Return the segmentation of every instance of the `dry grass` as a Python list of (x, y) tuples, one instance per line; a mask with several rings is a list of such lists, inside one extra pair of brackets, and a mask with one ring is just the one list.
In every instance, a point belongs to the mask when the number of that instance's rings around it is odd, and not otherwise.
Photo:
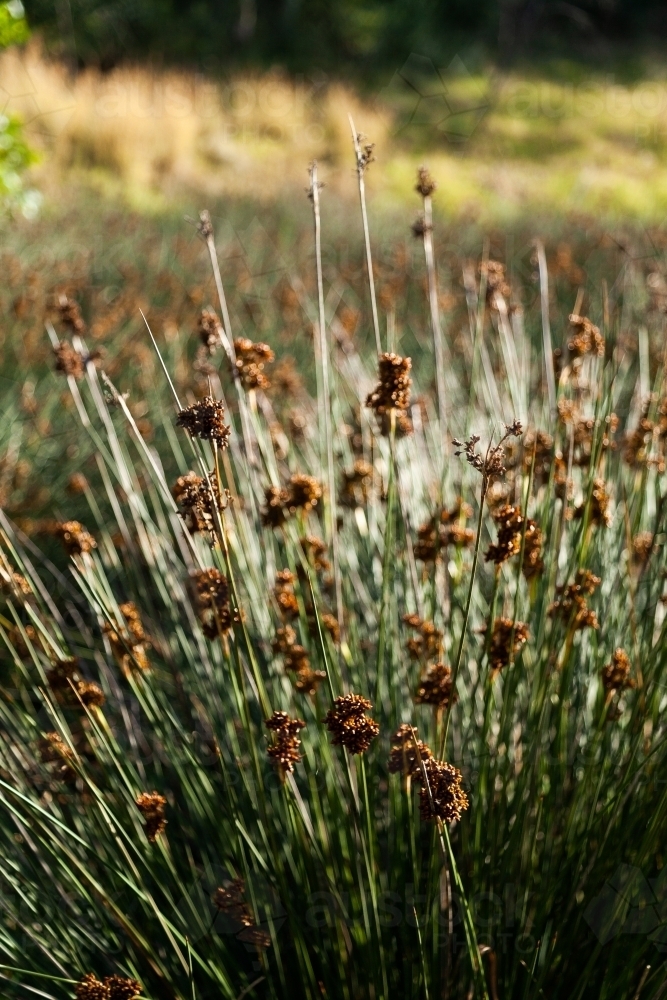
[(375, 96), (361, 97), (352, 87), (338, 83), (320, 86), (290, 80), (278, 73), (240, 76), (218, 83), (191, 74), (126, 67), (105, 75), (90, 70), (72, 79), (64, 67), (46, 60), (35, 45), (24, 51), (6, 51), (0, 58), (0, 84), (8, 96), (6, 108), (27, 120), (30, 135), (45, 154), (36, 175), (43, 190), (74, 173), (95, 181), (106, 193), (120, 193), (138, 207), (163, 207), (195, 190), (208, 196), (241, 196), (266, 201), (306, 184), (304, 164), (315, 157), (324, 165), (327, 185), (348, 199), (354, 197), (354, 175), (347, 162), (348, 112), (373, 140), (384, 170), (369, 172), (369, 192), (378, 208), (404, 203), (412, 194), (414, 170), (425, 154), (440, 180), (440, 209), (452, 217), (474, 217), (484, 221), (503, 221), (536, 211), (653, 220), (667, 211), (667, 188), (662, 167), (667, 155), (667, 83), (658, 76), (630, 86), (601, 77), (553, 80), (517, 75), (500, 78), (461, 75), (438, 83), (440, 96), (417, 107), (414, 92), (397, 76)]

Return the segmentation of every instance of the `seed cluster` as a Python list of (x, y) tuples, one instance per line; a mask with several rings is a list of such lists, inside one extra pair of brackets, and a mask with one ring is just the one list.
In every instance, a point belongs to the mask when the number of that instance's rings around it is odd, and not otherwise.
[(265, 488), (265, 501), (262, 513), (262, 521), (264, 525), (272, 527), (279, 527), (284, 524), (286, 520), (300, 509), (308, 513), (316, 506), (323, 494), (322, 486), (315, 477), (304, 474), (294, 474), (290, 479), (287, 487), (280, 487), (272, 485)]
[(137, 980), (121, 977), (116, 975), (107, 977), (102, 981), (97, 980), (94, 974), (90, 973), (83, 977), (76, 985), (74, 990), (77, 1000), (138, 1000), (142, 991), (142, 985)]
[(417, 184), (414, 190), (424, 198), (431, 197), (437, 188), (437, 184), (432, 177), (428, 169), (424, 166), (419, 166), (417, 173)]
[(412, 365), (410, 357), (402, 357), (394, 353), (384, 353), (379, 356), (378, 367), (378, 385), (368, 396), (366, 400), (366, 406), (373, 409), (379, 416), (393, 409), (404, 410), (408, 409), (410, 404), (410, 390), (412, 382), (409, 375)]
[(182, 427), (194, 438), (216, 441), (222, 449), (228, 446), (230, 431), (230, 427), (224, 423), (225, 411), (224, 404), (211, 396), (207, 396), (178, 412), (177, 424)]
[(138, 667), (143, 670), (147, 670), (149, 666), (147, 651), (151, 644), (145, 632), (139, 611), (135, 603), (130, 601), (118, 605), (123, 621), (113, 626), (109, 623), (105, 623), (103, 630), (107, 636), (117, 661), (124, 673), (128, 673), (132, 667)]
[(498, 529), (498, 541), (490, 545), (485, 555), (485, 560), (500, 565), (521, 552), (522, 542), (524, 551), (522, 563), (522, 570), (526, 579), (531, 579), (541, 574), (544, 567), (542, 556), (542, 531), (533, 519), (525, 518), (519, 506), (505, 504), (496, 510), (493, 515)]
[(87, 681), (80, 676), (79, 669), (79, 661), (75, 658), (57, 661), (47, 673), (47, 680), (56, 697), (60, 704), (70, 707), (78, 707), (82, 704), (87, 707), (100, 707), (104, 704), (105, 698), (103, 691), (97, 683)]
[(205, 636), (210, 639), (214, 639), (229, 632), (234, 622), (239, 620), (239, 613), (231, 609), (228, 579), (217, 569), (213, 567), (191, 571), (190, 584), (195, 610)]
[(423, 620), (416, 614), (405, 614), (402, 620), (409, 627), (417, 631), (418, 635), (410, 638), (406, 644), (406, 649), (412, 659), (427, 659), (441, 654), (443, 633), (436, 628), (433, 622), (429, 620)]
[(530, 635), (528, 625), (520, 621), (514, 621), (510, 618), (502, 617), (495, 620), (492, 631), (489, 647), (489, 659), (492, 670), (495, 674), (511, 663), (520, 649), (526, 642)]
[(279, 612), (284, 620), (291, 620), (297, 618), (299, 614), (299, 609), (298, 600), (294, 591), (295, 575), (288, 569), (277, 571), (275, 580), (274, 595), (278, 608)]
[(333, 736), (332, 744), (344, 746), (352, 755), (365, 753), (373, 740), (379, 733), (379, 725), (364, 713), (372, 708), (372, 703), (362, 696), (355, 694), (348, 694), (335, 699), (334, 704), (325, 717), (325, 724)]
[(357, 459), (351, 471), (343, 471), (343, 479), (339, 497), (341, 505), (349, 508), (362, 507), (368, 502), (373, 480), (373, 467), (363, 459)]
[(63, 340), (53, 349), (55, 357), (55, 371), (79, 380), (85, 375), (85, 363), (82, 354), (78, 351), (67, 341)]
[(209, 354), (213, 354), (220, 345), (223, 329), (219, 319), (214, 310), (210, 309), (204, 309), (200, 314), (197, 326), (197, 332), (203, 346)]
[(65, 743), (56, 731), (46, 733), (44, 737), (40, 739), (38, 746), (39, 755), (43, 763), (54, 765), (52, 772), (54, 778), (67, 784), (72, 784), (76, 781), (77, 775), (71, 764), (75, 755), (69, 744)]
[(58, 318), (61, 324), (67, 328), (71, 333), (80, 335), (85, 332), (85, 323), (82, 317), (79, 305), (76, 300), (62, 293), (56, 296), (56, 309)]
[(72, 520), (64, 522), (57, 522), (54, 527), (54, 533), (61, 541), (69, 555), (79, 555), (90, 552), (98, 546), (94, 538), (84, 527), (80, 522)]
[(417, 538), (414, 545), (414, 556), (422, 562), (433, 562), (443, 550), (450, 546), (461, 549), (470, 547), (474, 543), (475, 535), (473, 530), (465, 526), (465, 521), (472, 516), (472, 508), (459, 497), (451, 509), (443, 508), (428, 521), (421, 525), (417, 531)]
[(246, 390), (255, 389), (267, 390), (272, 384), (264, 373), (264, 366), (273, 362), (275, 357), (274, 353), (266, 343), (255, 343), (247, 338), (239, 338), (234, 341), (234, 346), (236, 358), (234, 373)]
[(557, 587), (558, 598), (551, 605), (548, 613), (553, 618), (558, 618), (578, 630), (588, 627), (599, 630), (599, 623), (595, 612), (588, 608), (586, 597), (592, 595), (602, 581), (589, 570), (579, 570), (573, 583)]
[(573, 357), (580, 358), (586, 355), (604, 356), (605, 343), (599, 329), (586, 317), (571, 313), (569, 317), (569, 323), (573, 330), (573, 334), (567, 345), (569, 351)]
[(420, 791), (420, 814), (424, 820), (441, 820), (447, 824), (459, 820), (463, 811), (468, 809), (469, 801), (462, 785), (462, 775), (459, 769), (448, 763), (432, 758), (423, 761), (423, 770), (422, 787)]
[(493, 308), (496, 308), (496, 295), (500, 296), (504, 299), (508, 299), (511, 294), (511, 288), (506, 279), (506, 272), (505, 265), (500, 262), (493, 260), (488, 260), (480, 263), (479, 268), (480, 275), (486, 275), (486, 295), (488, 304)]
[[(596, 526), (601, 526), (608, 527), (612, 521), (612, 513), (610, 509), (611, 499), (604, 480), (600, 478), (595, 478), (593, 482), (593, 488), (590, 501), (589, 510), (589, 523)], [(574, 516), (578, 518), (583, 518), (586, 510), (586, 504), (582, 503), (574, 510)]]
[(283, 781), (287, 774), (293, 772), (295, 764), (301, 760), (302, 756), (299, 750), (301, 743), (298, 734), (307, 724), (299, 718), (292, 718), (284, 711), (274, 711), (271, 717), (264, 722), (266, 726), (274, 736), (275, 742), (269, 746), (267, 752), (269, 757), (277, 768)]
[(402, 724), (393, 736), (393, 742), (391, 746), (388, 768), (390, 773), (400, 773), (406, 777), (410, 777), (419, 780), (422, 774), (420, 762), (433, 758), (433, 754), (427, 744), (417, 739), (418, 729), (406, 724)]
[(420, 680), (415, 695), (415, 702), (419, 704), (427, 704), (439, 708), (444, 708), (457, 700), (457, 696), (452, 690), (452, 673), (450, 667), (443, 663), (437, 663), (427, 667), (426, 671)]
[(144, 819), (144, 829), (149, 842), (154, 843), (159, 835), (163, 833), (167, 824), (165, 817), (166, 798), (155, 791), (150, 793), (146, 792), (140, 794), (135, 800), (136, 804)]
[(631, 665), (628, 654), (620, 647), (615, 650), (609, 663), (605, 665), (602, 671), (602, 681), (604, 688), (607, 692), (620, 691), (630, 688), (634, 688), (636, 684), (635, 680), (631, 678), (630, 674), (631, 670)]
[(192, 470), (177, 478), (172, 488), (171, 492), (180, 509), (179, 513), (184, 520), (190, 533), (207, 532), (213, 536), (215, 532), (214, 514), (223, 508), (215, 474), (210, 473), (208, 480), (196, 475)]

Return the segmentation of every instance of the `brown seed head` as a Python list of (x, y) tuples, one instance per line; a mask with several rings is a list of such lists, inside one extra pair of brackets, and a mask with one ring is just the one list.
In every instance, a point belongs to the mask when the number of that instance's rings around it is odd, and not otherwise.
[(604, 357), (605, 343), (598, 327), (593, 324), (588, 318), (571, 313), (569, 317), (569, 323), (573, 330), (573, 336), (568, 342), (568, 351), (576, 358), (589, 354)]
[(240, 616), (230, 605), (230, 594), (228, 580), (216, 567), (192, 571), (190, 575), (190, 587), (196, 612), (205, 635), (209, 638), (214, 639), (230, 630), (234, 622), (239, 620)]
[(287, 509), (290, 498), (290, 494), (288, 490), (277, 486), (271, 485), (265, 488), (265, 502), (261, 514), (263, 525), (271, 527), (280, 527), (285, 523), (287, 515)]
[(315, 671), (308, 668), (304, 668), (299, 670), (296, 676), (295, 684), (297, 691), (303, 694), (311, 695), (315, 695), (320, 685), (326, 678), (326, 673), (323, 671)]
[(621, 691), (628, 688), (634, 688), (637, 684), (630, 676), (631, 666), (629, 658), (626, 652), (621, 648), (617, 648), (613, 654), (611, 661), (602, 669), (602, 683), (606, 691)]
[(298, 509), (302, 509), (307, 513), (316, 506), (323, 493), (321, 484), (315, 477), (304, 474), (292, 475), (289, 482), (289, 492), (288, 511), (293, 514)]
[(301, 742), (298, 736), (299, 731), (304, 728), (306, 724), (303, 720), (291, 718), (286, 712), (274, 711), (273, 715), (265, 723), (266, 727), (275, 735), (275, 742), (268, 747), (267, 751), (268, 755), (279, 771), (283, 779), (287, 773), (293, 773), (294, 765), (301, 760), (302, 756), (299, 750)]
[(407, 777), (413, 777), (418, 779), (421, 775), (421, 762), (434, 757), (428, 745), (417, 739), (417, 729), (405, 724), (400, 726), (393, 737), (388, 766), (390, 773), (400, 773)]
[(239, 338), (234, 341), (236, 360), (234, 371), (235, 376), (240, 379), (241, 383), (246, 390), (253, 389), (260, 389), (265, 390), (269, 388), (271, 383), (264, 373), (264, 366), (273, 362), (275, 357), (274, 353), (266, 343), (253, 343), (249, 338)]
[(55, 371), (74, 378), (78, 380), (84, 377), (85, 371), (85, 364), (83, 356), (67, 341), (60, 341), (57, 347), (53, 348), (56, 360), (55, 365)]
[(649, 531), (644, 531), (637, 534), (632, 540), (632, 558), (636, 565), (642, 565), (646, 563), (653, 549), (654, 535)]
[(179, 412), (177, 418), (177, 424), (187, 430), (192, 437), (215, 441), (223, 448), (227, 447), (229, 441), (230, 429), (224, 422), (225, 411), (224, 404), (210, 396), (206, 396)]
[(85, 332), (85, 323), (81, 315), (80, 308), (76, 300), (64, 294), (57, 295), (56, 306), (59, 320), (71, 333), (80, 335)]
[(459, 820), (463, 811), (469, 808), (469, 800), (462, 786), (462, 775), (458, 768), (445, 762), (431, 758), (423, 761), (422, 784), (420, 791), (420, 813), (424, 820), (441, 820), (447, 824)]
[(145, 830), (147, 838), (152, 844), (159, 835), (164, 832), (167, 822), (164, 816), (166, 804), (166, 799), (155, 791), (151, 793), (143, 792), (135, 800), (136, 805), (144, 818), (145, 824)]
[(206, 349), (209, 354), (213, 354), (220, 345), (223, 329), (219, 319), (214, 310), (210, 309), (203, 309), (199, 317), (197, 327), (197, 332), (202, 344)]
[(410, 388), (412, 383), (409, 373), (411, 369), (411, 359), (402, 357), (394, 353), (384, 353), (379, 356), (378, 367), (378, 383), (374, 391), (367, 396), (366, 406), (375, 410), (377, 414), (381, 415), (392, 409), (407, 410), (410, 404)]
[(595, 629), (599, 629), (599, 623), (595, 612), (589, 609), (585, 597), (592, 595), (601, 582), (600, 578), (596, 576), (589, 570), (578, 570), (574, 583), (557, 587), (558, 598), (550, 606), (548, 612), (551, 617), (560, 619), (575, 629), (581, 629), (588, 627)]
[(352, 470), (343, 472), (343, 480), (340, 495), (340, 501), (342, 505), (351, 508), (364, 506), (368, 501), (373, 479), (373, 467), (363, 459), (357, 459)]
[(310, 564), (319, 572), (326, 572), (332, 567), (326, 555), (327, 549), (326, 543), (319, 537), (311, 535), (300, 538), (300, 543), (303, 551)]
[(455, 692), (452, 700), (452, 678), (451, 669), (443, 663), (437, 663), (428, 667), (420, 681), (415, 694), (415, 701), (419, 704), (427, 704), (439, 708), (447, 707), (452, 701), (456, 702), (457, 698)]
[(111, 1000), (110, 990), (106, 982), (102, 982), (97, 979), (94, 974), (90, 973), (84, 976), (76, 985), (74, 989), (75, 997), (79, 1000)]
[(142, 990), (141, 984), (135, 980), (114, 975), (104, 979), (104, 985), (109, 989), (109, 1000), (138, 1000)]
[(335, 699), (334, 704), (325, 717), (325, 724), (333, 736), (332, 744), (345, 746), (350, 754), (363, 754), (369, 747), (371, 742), (379, 734), (379, 727), (377, 723), (364, 713), (372, 708), (372, 704), (360, 695), (348, 694)]
[(495, 620), (491, 636), (489, 651), (489, 658), (492, 670), (497, 672), (511, 663), (518, 652), (528, 639), (530, 634), (526, 623), (506, 618), (500, 618)]
[(77, 521), (69, 521), (65, 522), (58, 522), (54, 528), (54, 534), (60, 539), (69, 555), (79, 555), (90, 552), (97, 547), (97, 543), (91, 534)]
[(424, 166), (419, 166), (417, 173), (417, 182), (415, 190), (418, 193), (424, 198), (431, 197), (436, 190), (437, 186), (430, 174), (429, 170)]

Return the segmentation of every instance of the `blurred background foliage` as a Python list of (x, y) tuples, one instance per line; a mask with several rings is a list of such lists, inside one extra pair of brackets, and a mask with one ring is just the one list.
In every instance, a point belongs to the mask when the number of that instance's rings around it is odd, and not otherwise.
[(415, 50), (437, 61), (449, 62), (454, 54), (466, 51), (467, 60), (492, 58), (502, 63), (563, 55), (596, 62), (619, 58), (631, 70), (631, 48), (653, 43), (667, 27), (667, 9), (661, 0), (475, 0), (225, 0), (26, 0), (29, 23), (44, 32), (53, 51), (78, 64), (110, 68), (125, 60), (149, 57), (155, 61), (182, 64), (210, 71), (251, 66), (281, 65), (294, 72), (322, 71), (338, 76), (351, 73), (368, 81), (377, 73), (400, 62)]

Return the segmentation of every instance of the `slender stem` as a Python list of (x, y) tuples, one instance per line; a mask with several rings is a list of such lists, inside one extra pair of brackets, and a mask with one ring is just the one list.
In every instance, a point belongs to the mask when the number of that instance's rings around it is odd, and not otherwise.
[(321, 426), (321, 438), (326, 456), (322, 454), (322, 463), (326, 464), (328, 483), (329, 534), (332, 547), (338, 623), (342, 633), (344, 628), (342, 590), (338, 541), (333, 441), (331, 421), (331, 392), (329, 370), (329, 351), (326, 333), (321, 250), (321, 226), (319, 193), (320, 189), (317, 171), (317, 162), (313, 161), (310, 168), (310, 184), (309, 195), (313, 208), (318, 304), (320, 357), (322, 376), (322, 404), (320, 412)]
[(443, 341), (439, 310), (437, 283), (433, 244), (433, 223), (432, 200), (430, 195), (423, 198), (423, 212), (424, 216), (423, 235), (423, 240), (427, 273), (430, 314), (434, 347), (436, 374), (436, 383), (438, 402), (438, 412), (440, 423), (440, 434), (444, 436), (445, 420), (445, 398), (446, 394), (444, 374), (444, 362)]
[(348, 116), (352, 134), (355, 153), (361, 211), (365, 245), (366, 261), (376, 347), (379, 356), (382, 352), (381, 339), (376, 298), (368, 222), (365, 195), (365, 188), (364, 175), (367, 164), (360, 146), (360, 136), (356, 131), (352, 117)]
[(484, 504), (488, 485), (488, 481), (485, 473), (483, 473), (481, 494), (477, 528), (470, 579), (464, 614), (464, 618), (455, 662), (452, 673), (451, 695), (446, 710), (440, 757), (444, 758), (450, 719), (456, 688), (456, 683), (464, 649), (478, 559), (481, 539)]

